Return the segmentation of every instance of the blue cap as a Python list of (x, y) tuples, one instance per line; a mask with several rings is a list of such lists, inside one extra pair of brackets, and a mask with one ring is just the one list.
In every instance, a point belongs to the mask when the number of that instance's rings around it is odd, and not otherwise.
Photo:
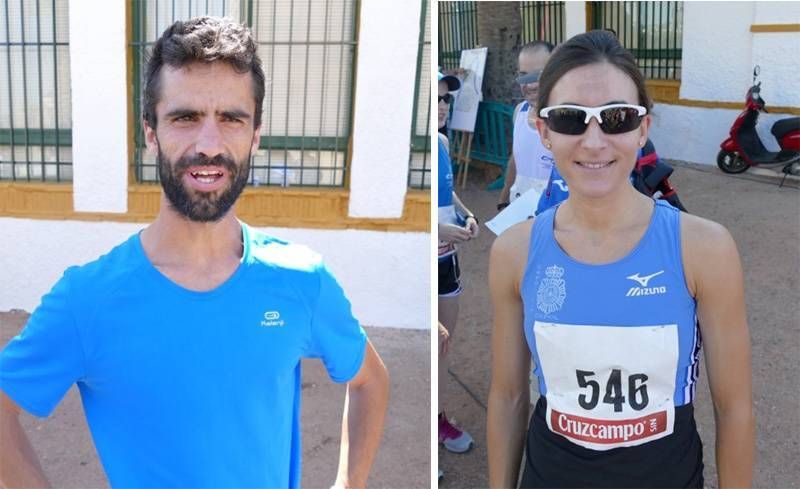
[(461, 88), (461, 84), (460, 80), (456, 77), (451, 75), (444, 75), (440, 72), (438, 72), (438, 81), (443, 81), (447, 84), (449, 92), (456, 91)]

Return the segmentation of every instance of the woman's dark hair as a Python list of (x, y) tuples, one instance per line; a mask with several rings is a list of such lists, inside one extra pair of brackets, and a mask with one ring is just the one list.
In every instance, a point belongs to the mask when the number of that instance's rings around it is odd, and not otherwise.
[(593, 30), (573, 37), (561, 45), (557, 46), (544, 68), (540, 76), (537, 102), (537, 111), (548, 106), (550, 94), (554, 86), (563, 75), (576, 68), (596, 63), (606, 62), (619, 69), (629, 76), (636, 86), (640, 105), (648, 109), (648, 114), (652, 106), (652, 102), (647, 92), (644, 78), (630, 52), (623, 47), (612, 33), (602, 30)]
[(160, 94), (160, 73), (164, 63), (176, 69), (195, 62), (206, 62), (221, 61), (227, 63), (240, 73), (251, 72), (253, 79), (253, 92), (255, 103), (254, 126), (260, 125), (265, 89), (265, 78), (260, 59), (256, 53), (256, 45), (248, 28), (228, 18), (211, 17), (205, 16), (191, 19), (187, 21), (178, 21), (168, 27), (156, 42), (147, 62), (142, 99), (143, 117), (151, 128), (155, 128), (157, 121), (155, 110)]

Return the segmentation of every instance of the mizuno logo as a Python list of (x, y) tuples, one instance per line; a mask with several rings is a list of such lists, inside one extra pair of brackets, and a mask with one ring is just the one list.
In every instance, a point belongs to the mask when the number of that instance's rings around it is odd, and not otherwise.
[(279, 327), (284, 326), (284, 320), (280, 319), (280, 313), (277, 311), (269, 311), (264, 313), (264, 318), (261, 322), (261, 327)]
[(655, 277), (665, 272), (662, 270), (649, 275), (644, 277), (640, 277), (638, 271), (636, 274), (626, 277), (628, 279), (633, 280), (639, 283), (643, 287), (647, 287), (650, 280)]
[(568, 192), (568, 187), (564, 181), (565, 180), (553, 180), (553, 184), (557, 185), (563, 192)]
[(641, 285), (641, 287), (631, 287), (626, 294), (627, 297), (652, 295), (665, 294), (667, 291), (666, 286), (648, 287), (649, 281), (659, 275), (664, 273), (664, 269), (652, 274), (642, 277), (637, 273), (626, 278), (634, 281)]

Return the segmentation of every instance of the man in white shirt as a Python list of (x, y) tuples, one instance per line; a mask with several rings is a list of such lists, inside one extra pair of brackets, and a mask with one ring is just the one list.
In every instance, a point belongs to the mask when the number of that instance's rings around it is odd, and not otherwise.
[(532, 188), (543, 190), (547, 183), (553, 163), (552, 153), (542, 144), (534, 123), (536, 98), (538, 94), (538, 81), (539, 75), (546, 64), (554, 47), (546, 41), (536, 41), (525, 45), (521, 48), (518, 59), (518, 75), (516, 80), (525, 99), (515, 107), (513, 118), (513, 150), (508, 162), (505, 177), (505, 182), (497, 207), (501, 211), (513, 200)]

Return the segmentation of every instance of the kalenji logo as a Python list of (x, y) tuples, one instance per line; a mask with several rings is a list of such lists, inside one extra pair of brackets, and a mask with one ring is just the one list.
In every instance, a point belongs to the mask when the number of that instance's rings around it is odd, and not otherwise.
[(563, 413), (553, 409), (551, 416), (551, 424), (553, 431), (569, 438), (599, 444), (613, 444), (644, 439), (666, 431), (667, 419), (666, 410), (638, 418), (618, 421), (587, 418)]
[(280, 317), (280, 313), (277, 311), (269, 311), (264, 313), (264, 318), (261, 322), (261, 327), (279, 327), (284, 326), (284, 321)]

